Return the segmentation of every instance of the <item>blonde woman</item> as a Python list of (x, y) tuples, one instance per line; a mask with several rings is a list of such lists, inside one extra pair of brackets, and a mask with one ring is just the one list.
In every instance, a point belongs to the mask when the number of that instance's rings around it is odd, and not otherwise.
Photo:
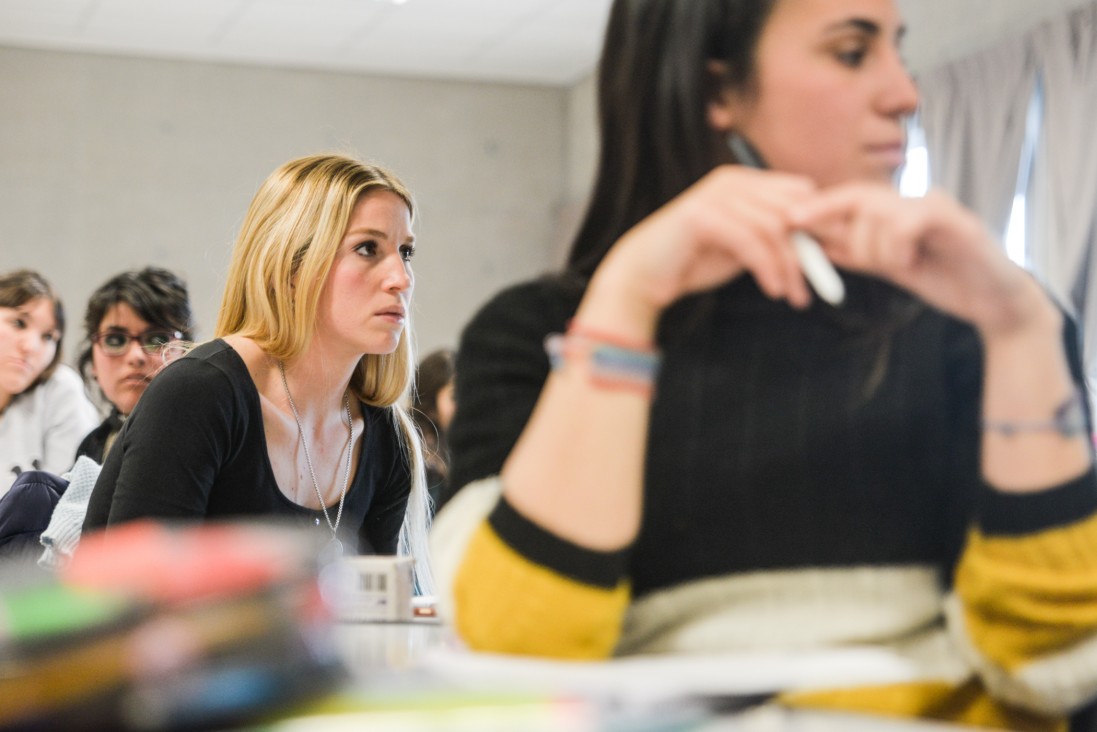
[(214, 340), (197, 347), (165, 369), (149, 387), (127, 421), (94, 489), (84, 527), (86, 531), (144, 517), (171, 519), (221, 519), (261, 515), (294, 519), (333, 541), (333, 546), (363, 553), (394, 553), (399, 549), (417, 556), (420, 588), (430, 588), (427, 555), (418, 550), (426, 531), (427, 503), (419, 439), (400, 403), (411, 383), (415, 364), (409, 322), (413, 283), (413, 202), (410, 192), (389, 171), (338, 155), (304, 157), (284, 164), (263, 183), (252, 202), (235, 245)]

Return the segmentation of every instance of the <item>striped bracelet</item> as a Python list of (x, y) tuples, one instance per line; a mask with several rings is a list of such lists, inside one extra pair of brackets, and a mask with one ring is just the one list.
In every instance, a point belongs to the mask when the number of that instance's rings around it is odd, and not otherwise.
[(570, 325), (567, 333), (553, 333), (545, 337), (544, 346), (553, 370), (561, 369), (569, 358), (586, 358), (591, 383), (603, 388), (628, 390), (647, 395), (652, 393), (662, 357), (654, 347), (643, 344), (627, 342), (610, 335)]

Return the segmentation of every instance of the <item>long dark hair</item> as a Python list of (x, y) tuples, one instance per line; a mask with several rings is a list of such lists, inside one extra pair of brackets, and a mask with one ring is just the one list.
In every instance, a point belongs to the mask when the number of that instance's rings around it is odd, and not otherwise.
[(46, 367), (23, 393), (29, 392), (48, 379), (54, 372), (62, 357), (65, 322), (64, 308), (60, 298), (45, 278), (37, 272), (29, 269), (22, 269), (0, 274), (0, 307), (16, 308), (38, 298), (44, 298), (50, 301), (53, 307), (53, 314), (58, 334), (54, 356)]
[(428, 467), (435, 471), (437, 476), (444, 479), (448, 472), (448, 449), (444, 429), (440, 423), (437, 402), (439, 392), (454, 379), (455, 371), (455, 354), (452, 349), (444, 348), (435, 351), (423, 358), (418, 365), (411, 414), (422, 435), (424, 451)]
[[(755, 78), (754, 57), (758, 39), (776, 0), (615, 0), (609, 17), (599, 72), (598, 103), (601, 146), (599, 164), (591, 199), (568, 259), (569, 270), (590, 277), (616, 239), (641, 220), (687, 188), (719, 164), (732, 161), (722, 134), (707, 123), (707, 105), (723, 88), (749, 90)], [(727, 72), (718, 79), (708, 70), (711, 61), (721, 61)]]
[[(598, 105), (600, 136), (600, 158), (590, 202), (568, 257), (567, 274), (580, 282), (590, 278), (614, 243), (628, 230), (718, 166), (735, 161), (727, 145), (726, 134), (708, 124), (708, 105), (724, 91), (736, 91), (749, 97), (757, 92), (756, 52), (758, 40), (778, 0), (615, 0), (609, 17), (598, 76)], [(823, 316), (843, 328), (867, 352), (866, 396), (873, 394), (886, 373), (893, 333), (923, 313), (925, 305), (884, 281), (846, 275), (856, 281), (855, 306), (822, 309)], [(679, 333), (701, 326), (712, 303), (710, 293), (690, 299), (690, 305), (676, 310)], [(712, 62), (720, 62), (719, 75), (712, 68)]]
[(119, 303), (125, 303), (139, 316), (154, 328), (182, 332), (184, 340), (192, 340), (194, 326), (186, 282), (165, 268), (147, 267), (141, 270), (127, 271), (116, 275), (95, 290), (89, 299), (84, 317), (85, 339), (76, 364), (84, 377), (88, 381), (88, 369), (92, 361), (92, 338), (97, 332), (108, 310)]

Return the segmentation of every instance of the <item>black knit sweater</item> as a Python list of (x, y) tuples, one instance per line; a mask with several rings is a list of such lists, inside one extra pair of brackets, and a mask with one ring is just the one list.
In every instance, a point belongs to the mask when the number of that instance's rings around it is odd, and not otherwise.
[[(657, 336), (664, 358), (652, 407), (645, 474), (644, 520), (639, 537), (625, 561), (635, 597), (683, 582), (733, 573), (775, 569), (911, 564), (936, 566), (947, 585), (968, 528), (977, 521), (989, 532), (1027, 532), (1077, 520), (1097, 509), (1092, 474), (1044, 495), (1004, 498), (984, 485), (979, 472), (982, 347), (970, 326), (913, 302), (899, 292), (876, 281), (847, 274), (848, 300), (839, 311), (819, 302), (803, 313), (763, 297), (749, 277), (679, 303), (664, 315)], [(585, 283), (555, 276), (515, 287), (496, 296), (472, 321), (463, 334), (456, 369), (457, 414), (449, 432), (453, 488), (498, 473), (530, 415), (550, 368), (542, 346), (545, 334), (563, 331), (579, 304)], [(505, 511), (492, 519), (502, 537), (528, 555), (542, 554), (547, 538)], [(600, 585), (578, 547), (569, 553), (545, 562)], [(1075, 378), (1081, 383), (1079, 345), (1070, 319), (1063, 337)]]

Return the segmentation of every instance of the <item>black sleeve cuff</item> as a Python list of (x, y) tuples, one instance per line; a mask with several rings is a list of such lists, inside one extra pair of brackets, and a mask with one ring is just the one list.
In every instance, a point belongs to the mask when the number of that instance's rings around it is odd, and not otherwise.
[(1078, 477), (1053, 488), (1033, 493), (1006, 493), (984, 484), (977, 509), (978, 524), (986, 535), (1015, 536), (1036, 533), (1065, 526), (1085, 519), (1097, 512), (1097, 474), (1092, 466)]
[(630, 552), (629, 548), (611, 552), (604, 552), (581, 547), (552, 534), (523, 516), (508, 503), (505, 497), (500, 497), (499, 502), (488, 518), (489, 524), (498, 536), (515, 551), (534, 562), (582, 583), (608, 589), (616, 588), (625, 574)]

